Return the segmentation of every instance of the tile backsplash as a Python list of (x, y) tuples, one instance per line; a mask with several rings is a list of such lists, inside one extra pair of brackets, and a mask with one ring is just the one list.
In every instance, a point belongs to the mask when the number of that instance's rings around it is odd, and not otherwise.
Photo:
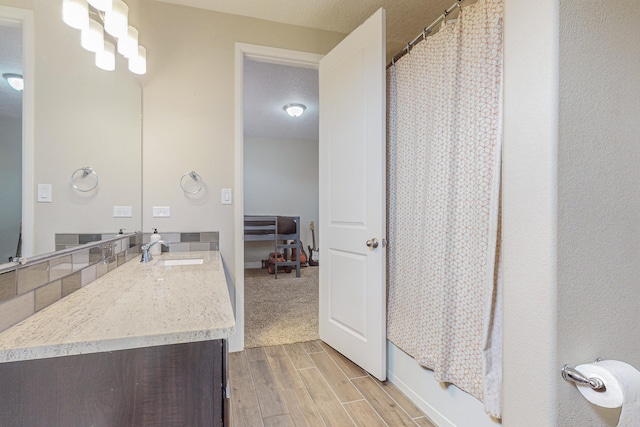
[[(93, 233), (94, 234), (59, 234), (55, 235), (56, 253), (37, 258), (24, 265), (18, 265), (0, 270), (0, 332), (21, 321), (90, 283), (112, 270), (135, 258), (139, 258), (142, 244), (149, 242), (151, 233), (126, 234), (124, 238), (118, 235)], [(173, 252), (219, 250), (219, 232), (170, 232), (161, 234), (162, 239), (170, 243), (169, 248), (162, 247), (163, 252)]]
[(92, 245), (81, 245), (77, 243), (46, 256), (38, 257), (24, 265), (17, 265), (0, 270), (0, 332), (72, 293), (127, 261), (139, 257), (143, 237), (141, 233), (99, 241)]

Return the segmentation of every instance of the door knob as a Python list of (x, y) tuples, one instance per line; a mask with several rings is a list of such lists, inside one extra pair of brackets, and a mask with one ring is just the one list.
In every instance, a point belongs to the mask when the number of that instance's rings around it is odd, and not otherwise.
[(377, 239), (376, 238), (372, 238), (374, 239), (367, 240), (366, 245), (370, 248), (374, 249), (378, 247), (379, 243)]

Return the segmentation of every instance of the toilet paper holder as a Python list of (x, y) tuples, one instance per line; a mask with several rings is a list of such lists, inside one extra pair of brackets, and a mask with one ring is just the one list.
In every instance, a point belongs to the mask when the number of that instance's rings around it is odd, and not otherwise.
[[(578, 384), (587, 385), (594, 390), (599, 391), (605, 391), (606, 389), (604, 383), (601, 379), (596, 377), (588, 378), (575, 369), (576, 368), (566, 363), (562, 369), (561, 373), (564, 380)], [(595, 362), (599, 362), (602, 359), (598, 358)]]

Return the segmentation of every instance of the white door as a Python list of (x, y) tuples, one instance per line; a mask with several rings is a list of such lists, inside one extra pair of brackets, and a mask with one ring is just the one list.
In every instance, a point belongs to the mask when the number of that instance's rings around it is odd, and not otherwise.
[(386, 162), (385, 10), (381, 8), (320, 61), (319, 75), (320, 127), (319, 159), (320, 167), (320, 189), (319, 236), (322, 240), (320, 247), (320, 338), (380, 380), (386, 380), (386, 249), (383, 244), (386, 234)]

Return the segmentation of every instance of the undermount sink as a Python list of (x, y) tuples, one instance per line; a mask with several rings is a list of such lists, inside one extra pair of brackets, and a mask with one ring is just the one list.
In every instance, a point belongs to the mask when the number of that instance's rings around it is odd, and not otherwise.
[(161, 266), (174, 266), (195, 265), (202, 265), (204, 260), (200, 258), (195, 259), (163, 259), (158, 261), (156, 265)]

